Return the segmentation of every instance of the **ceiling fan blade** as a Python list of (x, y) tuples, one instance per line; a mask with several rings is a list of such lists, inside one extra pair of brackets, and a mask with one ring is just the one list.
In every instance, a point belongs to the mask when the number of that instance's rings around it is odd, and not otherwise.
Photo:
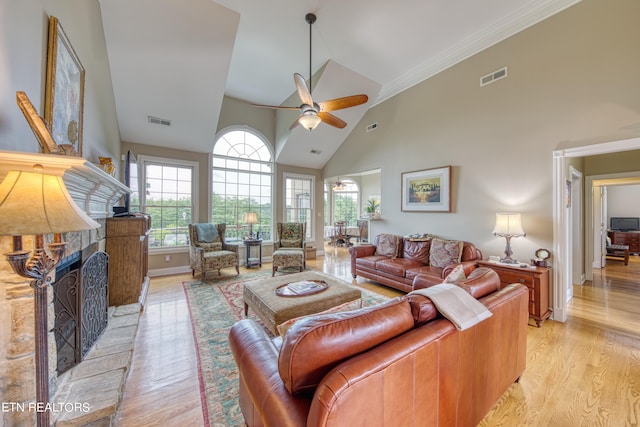
[(320, 107), (320, 111), (327, 112), (348, 108), (366, 103), (368, 100), (368, 96), (365, 94), (359, 94), (330, 100), (318, 103)]
[(306, 82), (303, 76), (298, 73), (294, 73), (294, 81), (300, 98), (303, 104), (306, 104), (313, 107), (313, 101), (310, 93), (307, 87)]
[(289, 128), (289, 132), (290, 131), (294, 129), (299, 125), (299, 118), (295, 120)]
[(324, 123), (341, 129), (345, 127), (346, 127), (347, 123), (341, 119), (327, 112), (319, 112), (318, 115)]
[(249, 104), (254, 107), (266, 108), (279, 109), (294, 110), (298, 110), (301, 108), (297, 107), (277, 106), (268, 105), (256, 104)]

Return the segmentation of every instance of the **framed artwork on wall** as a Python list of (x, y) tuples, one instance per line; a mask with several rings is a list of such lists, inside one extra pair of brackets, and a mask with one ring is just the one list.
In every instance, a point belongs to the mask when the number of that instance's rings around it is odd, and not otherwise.
[(402, 173), (401, 185), (402, 211), (428, 211), (451, 212), (451, 166), (445, 166), (436, 168)]
[(45, 118), (52, 136), (62, 154), (77, 156), (82, 156), (83, 110), (83, 103), (85, 71), (60, 23), (56, 17), (51, 16), (49, 20), (49, 34), (47, 58), (47, 70), (45, 100)]

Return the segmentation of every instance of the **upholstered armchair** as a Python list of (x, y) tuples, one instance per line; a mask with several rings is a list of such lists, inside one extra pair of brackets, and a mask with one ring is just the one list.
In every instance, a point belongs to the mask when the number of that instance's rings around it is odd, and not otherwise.
[(226, 244), (224, 236), (226, 229), (226, 224), (197, 223), (199, 224), (189, 224), (190, 248), (189, 246), (190, 266), (194, 277), (196, 271), (201, 272), (202, 278), (205, 279), (206, 273), (217, 270), (219, 276), (221, 268), (234, 267), (239, 275), (239, 265), (238, 246)]
[(304, 247), (304, 241), (306, 234), (306, 223), (283, 223), (279, 222), (276, 224), (277, 232), (277, 238), (274, 242), (273, 264), (272, 271), (272, 277), (279, 267), (292, 268), (299, 268), (302, 272), (306, 267), (306, 263)]

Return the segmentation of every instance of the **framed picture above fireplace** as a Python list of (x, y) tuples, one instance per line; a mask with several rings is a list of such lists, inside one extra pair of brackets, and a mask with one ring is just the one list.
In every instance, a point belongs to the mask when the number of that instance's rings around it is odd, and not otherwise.
[(49, 34), (47, 58), (47, 72), (45, 96), (45, 119), (48, 124), (52, 137), (63, 154), (78, 156), (82, 156), (83, 110), (83, 103), (85, 71), (60, 23), (56, 17), (51, 16), (49, 20)]

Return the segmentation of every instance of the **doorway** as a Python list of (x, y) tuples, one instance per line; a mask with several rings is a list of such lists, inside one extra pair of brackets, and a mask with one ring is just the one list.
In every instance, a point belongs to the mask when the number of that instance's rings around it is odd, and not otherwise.
[[(640, 138), (629, 139), (553, 151), (553, 251), (556, 255), (553, 272), (553, 300), (552, 304), (553, 312), (552, 318), (557, 321), (563, 322), (567, 320), (568, 285), (573, 281), (573, 254), (571, 248), (573, 244), (571, 210), (567, 205), (567, 180), (572, 180), (570, 168), (567, 164), (567, 159), (609, 153), (636, 150), (640, 150)], [(583, 246), (585, 250), (584, 260), (593, 260), (593, 246), (586, 242)], [(591, 272), (591, 262), (586, 261), (585, 266), (585, 272)], [(591, 227), (590, 218), (585, 218), (585, 227)], [(586, 209), (584, 214), (591, 216), (591, 209)], [(593, 233), (586, 233), (586, 237), (592, 237)], [(585, 206), (592, 206), (586, 199)], [(588, 191), (587, 196), (592, 192)]]

